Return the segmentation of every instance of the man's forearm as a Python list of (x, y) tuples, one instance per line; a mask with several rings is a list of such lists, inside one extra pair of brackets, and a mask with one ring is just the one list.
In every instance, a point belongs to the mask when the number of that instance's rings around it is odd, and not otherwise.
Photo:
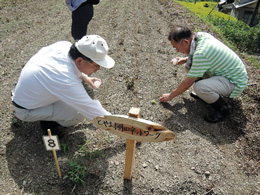
[(183, 80), (177, 88), (172, 91), (170, 95), (171, 99), (172, 99), (177, 96), (181, 94), (189, 88), (191, 87), (194, 82), (195, 82), (196, 78), (191, 78), (187, 77), (187, 78)]

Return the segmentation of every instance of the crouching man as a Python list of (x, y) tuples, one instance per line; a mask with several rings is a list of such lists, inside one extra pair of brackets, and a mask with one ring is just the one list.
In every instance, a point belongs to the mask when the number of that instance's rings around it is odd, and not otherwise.
[(61, 137), (65, 134), (61, 130), (61, 126), (65, 127), (74, 126), (86, 118), (91, 120), (98, 116), (109, 115), (110, 113), (104, 109), (98, 100), (93, 100), (86, 91), (82, 83), (82, 79), (94, 88), (94, 82), (101, 79), (88, 77), (90, 75), (100, 70), (100, 67), (108, 68), (112, 68), (115, 63), (113, 59), (107, 55), (108, 51), (108, 46), (105, 40), (101, 37), (97, 35), (86, 35), (74, 44), (66, 41), (61, 41), (40, 49), (27, 63), (22, 70), (17, 84), (13, 90), (11, 98), (15, 109), (15, 116), (21, 120), (29, 122), (40, 121), (40, 125), (44, 132), (47, 132), (47, 129), (51, 129), (52, 133)]
[[(247, 73), (244, 65), (240, 58), (228, 47), (208, 33), (202, 32), (192, 33), (189, 28), (181, 26), (176, 26), (171, 31), (168, 38), (172, 45), (177, 51), (188, 55), (188, 57), (182, 58), (176, 58), (174, 64), (179, 65), (186, 63), (185, 67), (189, 70), (186, 78), (181, 82), (179, 86), (170, 93), (163, 94), (159, 101), (166, 102), (171, 100), (175, 97), (181, 94), (194, 84), (194, 89), (195, 93), (190, 94), (195, 98), (199, 98), (211, 105), (214, 110), (214, 113), (207, 113), (204, 118), (206, 122), (216, 123), (228, 116), (229, 112), (226, 104), (222, 97), (227, 96), (231, 98), (237, 97), (242, 93), (246, 86), (248, 81)], [(201, 79), (206, 75), (210, 78)]]

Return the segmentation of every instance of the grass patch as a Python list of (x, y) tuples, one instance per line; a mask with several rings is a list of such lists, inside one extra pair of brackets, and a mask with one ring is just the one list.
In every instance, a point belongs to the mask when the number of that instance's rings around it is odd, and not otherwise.
[(74, 159), (70, 159), (69, 161), (68, 159), (69, 166), (70, 164), (70, 169), (64, 177), (64, 179), (68, 179), (67, 178), (71, 181), (76, 184), (82, 184), (84, 187), (86, 184), (85, 178), (88, 170), (87, 169), (87, 165), (83, 162), (85, 161), (78, 161)]
[(237, 21), (237, 19), (236, 18), (232, 16), (218, 11), (214, 9), (217, 5), (217, 2), (197, 2), (196, 4), (188, 2), (180, 1), (175, 1), (185, 7), (190, 11), (196, 14), (197, 17), (200, 17), (205, 18), (209, 16), (210, 15), (215, 18), (222, 18), (226, 20), (230, 20)]
[(92, 159), (102, 157), (104, 156), (104, 154), (102, 150), (95, 150), (91, 149), (88, 145), (91, 144), (90, 141), (91, 140), (86, 140), (86, 144), (84, 145), (79, 145), (79, 149), (78, 152), (73, 158), (69, 159), (68, 160), (69, 165), (69, 169), (67, 173), (64, 177), (64, 179), (68, 179), (75, 184), (80, 184), (84, 186), (86, 185), (86, 176), (88, 173), (88, 165), (87, 161), (89, 161)]

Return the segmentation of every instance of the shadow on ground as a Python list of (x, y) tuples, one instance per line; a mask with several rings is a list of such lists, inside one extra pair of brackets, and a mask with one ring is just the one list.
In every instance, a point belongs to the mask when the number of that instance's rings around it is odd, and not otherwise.
[[(14, 117), (11, 129), (14, 134), (13, 140), (8, 143), (6, 147), (7, 160), (10, 173), (12, 177), (22, 192), (31, 193), (45, 193), (50, 194), (53, 192), (60, 192), (60, 194), (69, 194), (73, 192), (95, 194), (99, 192), (101, 184), (102, 184), (108, 167), (108, 161), (107, 159), (116, 154), (125, 151), (125, 144), (118, 144), (113, 147), (109, 147), (102, 150), (102, 154), (96, 157), (88, 158), (82, 161), (83, 165), (87, 167), (87, 173), (84, 178), (86, 182), (84, 186), (80, 183), (77, 184), (70, 180), (63, 177), (69, 174), (67, 173), (71, 168), (67, 159), (82, 160), (83, 158), (76, 157), (76, 153), (79, 152), (80, 146), (86, 144), (86, 135), (82, 132), (76, 131), (82, 127), (70, 128), (72, 129), (67, 128), (67, 135), (60, 140), (60, 145), (65, 145), (70, 149), (66, 151), (62, 146), (61, 151), (57, 151), (57, 155), (61, 172), (63, 179), (59, 179), (53, 155), (51, 151), (46, 151), (42, 138), (42, 132), (40, 128), (39, 122), (29, 123), (23, 122)], [(87, 125), (88, 129), (95, 130), (95, 128), (91, 125)]]
[(193, 133), (202, 136), (206, 137), (214, 144), (230, 144), (235, 142), (240, 136), (244, 135), (244, 130), (246, 126), (247, 122), (246, 116), (243, 113), (242, 106), (240, 101), (235, 99), (227, 101), (229, 106), (230, 114), (226, 119), (218, 123), (210, 123), (206, 122), (203, 118), (205, 114), (211, 110), (210, 106), (204, 102), (200, 100), (195, 100), (191, 99), (183, 98), (183, 102), (174, 104), (167, 103), (163, 103), (163, 107), (171, 111), (172, 114), (164, 123), (168, 128), (179, 132), (189, 129)]

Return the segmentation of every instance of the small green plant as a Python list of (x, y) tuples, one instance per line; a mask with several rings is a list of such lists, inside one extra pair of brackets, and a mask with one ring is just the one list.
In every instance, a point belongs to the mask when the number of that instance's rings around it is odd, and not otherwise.
[(134, 88), (136, 76), (125, 76), (124, 79), (126, 81), (126, 85), (128, 90), (134, 90)]
[(90, 148), (89, 148), (87, 143), (90, 143), (90, 140), (86, 140), (87, 144), (78, 146), (80, 147), (78, 152), (73, 158), (68, 160), (69, 166), (69, 170), (65, 176), (64, 179), (68, 179), (74, 183), (77, 184), (82, 184), (84, 187), (86, 184), (85, 178), (86, 176), (88, 171), (86, 162), (85, 164), (84, 162), (87, 160), (90, 160), (94, 158), (103, 157), (103, 151), (101, 150), (94, 150)]
[(101, 150), (93, 150), (89, 148), (89, 147), (85, 145), (81, 145), (81, 147), (78, 152), (79, 156), (84, 157), (88, 159), (92, 159), (94, 157), (99, 157), (101, 156), (102, 158), (103, 154), (103, 151)]
[(85, 177), (87, 173), (87, 166), (82, 162), (84, 161), (76, 161), (76, 159), (70, 159), (72, 160), (68, 160), (69, 166), (70, 164), (70, 169), (64, 177), (64, 179), (68, 178), (70, 180), (74, 183), (78, 184), (79, 183), (83, 185), (84, 186), (86, 185), (85, 178)]
[(66, 153), (70, 151), (70, 150), (67, 144), (61, 144), (61, 146), (63, 153)]
[(101, 150), (94, 150), (96, 151), (92, 151), (88, 153), (88, 154), (89, 159), (101, 157), (105, 156), (103, 155), (103, 151)]
[(127, 86), (127, 89), (132, 90), (134, 89), (134, 78), (131, 79), (126, 82)]
[(108, 137), (104, 137), (104, 139), (107, 143), (111, 143), (111, 137), (106, 138)]
[(178, 70), (179, 69), (175, 69), (175, 71), (174, 69), (172, 74), (175, 76), (177, 76)]
[(86, 145), (80, 145), (80, 148), (77, 155), (82, 156), (87, 156), (87, 154), (89, 150), (88, 146)]
[(152, 104), (156, 104), (156, 100), (152, 100), (151, 103)]

